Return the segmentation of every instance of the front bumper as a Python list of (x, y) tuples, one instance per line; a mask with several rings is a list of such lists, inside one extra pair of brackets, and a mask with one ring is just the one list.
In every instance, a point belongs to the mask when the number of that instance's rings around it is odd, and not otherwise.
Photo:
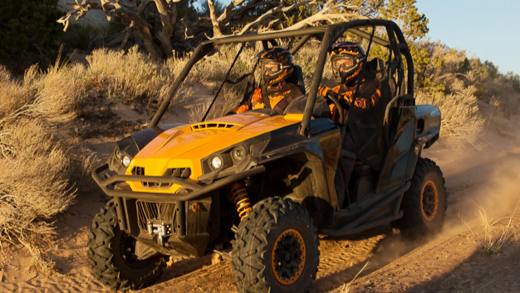
[[(115, 197), (172, 203), (194, 200), (209, 197), (212, 192), (232, 183), (247, 177), (261, 173), (265, 171), (265, 166), (257, 166), (245, 171), (232, 175), (226, 177), (207, 184), (197, 182), (189, 179), (185, 179), (162, 176), (148, 176), (126, 175), (119, 175), (109, 169), (108, 164), (104, 164), (95, 170), (92, 177), (96, 183), (103, 191), (107, 195), (111, 197)], [(170, 194), (154, 192), (135, 192), (127, 188), (115, 188), (121, 183), (129, 182), (130, 181), (144, 181), (155, 182), (160, 184), (165, 183), (172, 183), (180, 185), (188, 193), (176, 194)]]
[[(220, 189), (232, 183), (265, 171), (265, 166), (257, 166), (245, 171), (222, 178), (209, 183), (197, 182), (193, 180), (162, 176), (119, 175), (109, 169), (108, 163), (96, 169), (92, 175), (94, 180), (107, 196), (112, 197), (115, 203), (119, 227), (123, 231), (164, 253), (173, 250), (181, 253), (200, 256), (204, 253), (210, 237), (208, 229), (208, 222), (212, 206), (212, 197)], [(127, 183), (139, 181), (173, 184), (178, 184), (184, 192), (175, 194), (167, 193), (160, 193), (153, 189), (149, 192), (138, 192), (132, 191)], [(152, 227), (168, 227), (167, 236), (163, 230)], [(160, 232), (151, 234), (151, 230)]]

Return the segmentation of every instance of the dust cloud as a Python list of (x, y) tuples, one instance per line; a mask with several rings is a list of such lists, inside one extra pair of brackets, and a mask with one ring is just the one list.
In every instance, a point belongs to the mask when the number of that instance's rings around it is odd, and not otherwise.
[(434, 160), (441, 168), (445, 176), (448, 195), (448, 206), (446, 220), (442, 232), (429, 238), (410, 240), (405, 238), (396, 230), (390, 233), (381, 241), (370, 259), (370, 269), (376, 269), (434, 240), (444, 239), (460, 233), (468, 234), (468, 227), (473, 226), (477, 230), (481, 228), (481, 213), (483, 212), (490, 222), (498, 219), (510, 217), (516, 212), (516, 217), (520, 218), (520, 135), (505, 137), (495, 132), (488, 132), (484, 135), (481, 135), (470, 142), (462, 140), (442, 140), (430, 150), (425, 151), (423, 156)]

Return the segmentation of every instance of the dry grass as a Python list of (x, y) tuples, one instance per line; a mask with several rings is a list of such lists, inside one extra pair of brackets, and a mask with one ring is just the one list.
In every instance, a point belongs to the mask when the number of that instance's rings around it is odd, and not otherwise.
[(43, 268), (49, 264), (42, 259), (54, 235), (53, 217), (69, 207), (75, 196), (75, 192), (69, 180), (72, 171), (71, 162), (66, 150), (58, 140), (51, 134), (56, 131), (44, 120), (33, 117), (24, 117), (25, 114), (17, 117), (13, 116), (6, 117), (0, 121), (0, 180), (0, 253), (0, 263), (8, 260), (6, 253), (10, 248), (22, 245), (35, 257), (36, 264)]
[[(442, 135), (460, 137), (476, 134), (486, 126), (495, 126), (504, 122), (502, 118), (508, 119), (518, 114), (520, 109), (520, 90), (516, 88), (514, 75), (500, 73), (492, 63), (482, 61), (468, 56), (465, 52), (449, 48), (439, 43), (425, 43), (420, 45), (427, 48), (429, 53), (429, 63), (426, 67), (426, 74), (430, 82), (425, 88), (419, 89), (418, 98), (419, 102), (427, 102), (437, 104), (443, 112), (443, 124)], [(496, 109), (490, 114), (488, 108)]]
[(366, 262), (362, 268), (358, 272), (351, 281), (342, 285), (339, 289), (339, 293), (348, 293), (351, 291), (351, 287), (353, 284), (365, 269), (368, 267), (369, 263), (370, 262)]
[(34, 81), (37, 75), (37, 67), (35, 66), (29, 68), (21, 81), (14, 80), (8, 71), (4, 67), (0, 65), (0, 118), (14, 111), (30, 101), (35, 92)]
[(138, 52), (137, 47), (133, 47), (128, 52), (118, 51), (111, 51), (104, 49), (97, 50), (87, 57), (88, 66), (85, 70), (86, 77), (90, 79), (95, 89), (111, 101), (121, 101), (129, 103), (146, 103), (150, 98), (159, 100), (167, 91), (172, 81), (173, 75), (178, 71), (172, 71), (164, 64), (158, 64), (154, 63), (146, 56)]
[(55, 232), (55, 216), (67, 209), (73, 201), (76, 195), (75, 186), (81, 185), (82, 177), (87, 176), (86, 171), (92, 168), (95, 156), (86, 150), (70, 130), (89, 117), (98, 114), (100, 106), (105, 106), (116, 101), (140, 105), (149, 100), (159, 98), (168, 86), (171, 78), (169, 69), (163, 64), (153, 65), (147, 57), (132, 49), (127, 53), (98, 50), (88, 57), (88, 65), (66, 63), (53, 66), (43, 72), (32, 66), (22, 79), (15, 79), (4, 68), (0, 66), (0, 163), (2, 167), (0, 171), (0, 264), (9, 261), (9, 250), (18, 247), (23, 247), (34, 256), (35, 265), (44, 270), (52, 265), (46, 258), (46, 252), (51, 247)]
[(491, 216), (486, 209), (481, 206), (478, 207), (478, 220), (476, 225), (472, 226), (466, 224), (467, 227), (473, 240), (476, 241), (481, 251), (486, 254), (491, 255), (500, 253), (505, 245), (509, 243), (513, 240), (518, 237), (517, 233), (518, 229), (518, 209), (520, 202), (518, 202), (511, 213), (506, 216), (496, 218)]
[(35, 115), (44, 117), (51, 122), (60, 123), (70, 122), (78, 117), (89, 97), (87, 93), (90, 81), (86, 78), (83, 66), (78, 64), (73, 66), (56, 66), (52, 67), (46, 72), (40, 76), (36, 82), (37, 92), (36, 98), (31, 108)]
[(442, 114), (442, 121), (441, 134), (446, 137), (449, 136), (451, 137), (472, 136), (481, 130), (485, 122), (485, 118), (483, 117), (479, 107), (479, 102), (475, 94), (476, 89), (472, 86), (466, 87), (459, 81), (454, 83), (455, 87), (449, 95), (442, 92), (433, 92), (429, 93), (420, 91), (417, 95), (417, 103), (420, 104), (424, 103), (437, 105), (440, 109)]

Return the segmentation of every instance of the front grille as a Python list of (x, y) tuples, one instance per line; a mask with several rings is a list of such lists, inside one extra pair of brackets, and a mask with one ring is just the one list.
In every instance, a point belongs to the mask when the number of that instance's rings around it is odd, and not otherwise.
[(177, 230), (175, 223), (178, 210), (175, 203), (163, 203), (149, 202), (138, 200), (136, 202), (138, 221), (139, 228), (146, 231), (149, 223), (161, 223), (168, 224), (172, 225), (174, 232)]
[(148, 181), (141, 181), (142, 185), (147, 188), (168, 188), (172, 186), (172, 183), (163, 183)]
[(166, 170), (165, 176), (169, 176), (173, 177), (186, 179), (190, 177), (191, 175), (191, 168), (171, 168)]
[[(191, 168), (168, 168), (165, 173), (164, 176), (186, 179), (191, 176)], [(140, 181), (144, 188), (169, 188), (174, 184), (170, 183), (162, 183), (151, 181)], [(137, 166), (132, 169), (132, 175), (139, 176), (145, 176), (145, 167), (137, 167)]]
[(132, 170), (132, 175), (139, 176), (145, 176), (145, 171), (144, 167), (134, 167)]

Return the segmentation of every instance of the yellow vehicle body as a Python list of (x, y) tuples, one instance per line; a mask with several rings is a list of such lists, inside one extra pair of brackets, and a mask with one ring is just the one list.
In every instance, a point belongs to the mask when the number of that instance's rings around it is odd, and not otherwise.
[[(301, 122), (303, 114), (292, 114), (272, 116), (256, 112), (247, 112), (215, 119), (205, 122), (181, 126), (164, 131), (141, 150), (133, 159), (126, 171), (126, 175), (131, 175), (135, 167), (145, 168), (147, 176), (164, 176), (169, 168), (191, 168), (190, 180), (196, 180), (203, 175), (202, 159), (216, 152), (238, 143), (281, 128)], [(168, 193), (170, 194), (178, 192), (180, 185), (174, 184), (164, 187), (152, 187), (146, 186), (141, 182), (128, 182), (131, 189), (138, 192)]]

